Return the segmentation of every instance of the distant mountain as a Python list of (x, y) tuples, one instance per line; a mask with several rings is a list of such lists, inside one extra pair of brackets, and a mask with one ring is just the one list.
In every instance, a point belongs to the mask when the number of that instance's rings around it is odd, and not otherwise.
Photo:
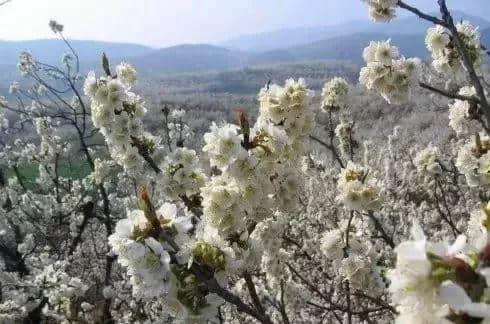
[[(415, 16), (410, 16), (396, 19), (388, 24), (377, 24), (367, 20), (357, 21), (353, 21), (348, 23), (332, 26), (326, 26), (303, 28), (286, 29), (265, 33), (240, 36), (219, 44), (221, 46), (238, 50), (257, 52), (262, 52), (274, 50), (284, 49), (342, 36), (360, 33), (381, 33), (390, 35), (403, 34), (424, 34), (431, 24)], [(453, 15), (456, 21), (461, 20), (468, 20), (482, 29), (490, 27), (490, 22), (482, 18), (465, 14), (464, 12), (454, 10)]]
[[(228, 44), (242, 45), (242, 50), (206, 44), (188, 44), (159, 49), (133, 44), (72, 40), (71, 44), (78, 53), (82, 64), (82, 71), (99, 67), (100, 54), (105, 51), (110, 59), (111, 64), (116, 64), (122, 60), (127, 60), (143, 73), (160, 74), (211, 71), (223, 71), (242, 68), (248, 66), (321, 60), (339, 60), (360, 63), (363, 49), (373, 40), (383, 40), (390, 38), (406, 57), (428, 58), (429, 54), (423, 42), (428, 24), (421, 24), (416, 17), (399, 18), (390, 24), (377, 24), (364, 21), (329, 27), (291, 29), (291, 30), (238, 38)], [(19, 52), (27, 49), (40, 61), (54, 64), (59, 63), (62, 54), (68, 50), (61, 40), (34, 40), (20, 42), (0, 41), (0, 81), (12, 79), (19, 75), (15, 68)], [(457, 12), (454, 17), (468, 19), (481, 26), (482, 43), (490, 47), (490, 23), (481, 18), (468, 16)], [(273, 49), (257, 51), (269, 47)]]
[[(308, 44), (294, 47), (288, 49), (271, 51), (257, 54), (248, 57), (247, 63), (251, 65), (276, 63), (281, 62), (293, 62), (317, 60), (339, 60), (350, 61), (356, 63), (362, 63), (362, 53), (364, 49), (368, 45), (370, 41), (381, 41), (390, 38), (393, 44), (399, 47), (401, 53), (406, 57), (418, 57), (423, 59), (427, 59), (431, 56), (426, 47), (424, 40), (425, 34), (399, 34), (377, 33), (359, 33), (350, 35), (339, 36), (322, 40)], [(481, 31), (481, 43), (490, 49), (490, 27)]]
[[(373, 40), (384, 40), (391, 37), (384, 33), (358, 33), (354, 34), (333, 37), (303, 45), (258, 53), (233, 50), (210, 45), (181, 45), (153, 51), (145, 55), (132, 58), (130, 62), (140, 70), (147, 73), (175, 73), (209, 71), (222, 71), (250, 66), (307, 61), (332, 60), (351, 61), (355, 63), (360, 63), (362, 59), (362, 50)], [(403, 54), (408, 57), (418, 57), (425, 58), (429, 54), (425, 46), (423, 34), (409, 35), (396, 34), (391, 36), (393, 43), (398, 46)]]
[(359, 63), (362, 59), (362, 53), (364, 48), (368, 46), (370, 41), (379, 41), (391, 38), (393, 44), (400, 48), (400, 52), (407, 57), (415, 57), (425, 58), (429, 54), (425, 46), (424, 39), (422, 34), (414, 35), (390, 35), (382, 33), (360, 33), (346, 36), (340, 36), (320, 41), (305, 45), (292, 48), (288, 51), (298, 60), (319, 60), (324, 59), (347, 60)]
[(482, 45), (486, 47), (488, 51), (489, 49), (490, 51), (490, 28), (486, 28), (481, 31), (481, 41)]
[(305, 28), (286, 29), (265, 33), (246, 35), (237, 37), (219, 44), (221, 46), (232, 49), (256, 52), (262, 52), (280, 49), (284, 49), (299, 45), (307, 44), (330, 37), (345, 35), (357, 32), (368, 27), (371, 23), (367, 21), (355, 21), (357, 22), (332, 26), (325, 26)]
[[(55, 39), (46, 39), (44, 40), (14, 41), (4, 41), (0, 40), (0, 65), (12, 65), (17, 64), (19, 53), (28, 50), (37, 60), (51, 64), (60, 62), (62, 54), (70, 50), (61, 40)], [(154, 50), (153, 48), (135, 44), (76, 40), (70, 40), (70, 43), (77, 52), (81, 62), (95, 62), (99, 60), (102, 52), (105, 52), (110, 58), (114, 59), (121, 60), (136, 56), (141, 56)]]
[[(304, 45), (258, 53), (232, 50), (221, 47), (203, 44), (195, 45), (181, 45), (153, 51), (145, 55), (132, 58), (130, 62), (143, 72), (150, 73), (176, 73), (210, 71), (222, 71), (249, 66), (319, 60), (334, 60), (351, 61), (355, 63), (360, 63), (363, 49), (373, 40), (384, 40), (390, 37), (384, 33), (358, 33), (349, 35), (338, 36), (321, 40)], [(424, 58), (429, 55), (425, 47), (423, 34), (413, 35), (391, 35), (394, 44), (399, 47), (402, 53), (408, 57), (416, 56)]]
[(242, 65), (246, 54), (236, 51), (229, 50), (225, 48), (204, 44), (197, 44), (195, 45), (187, 44), (155, 50), (145, 55), (133, 58), (130, 62), (138, 68), (149, 72), (168, 73), (192, 72), (217, 70), (218, 71), (236, 68)]

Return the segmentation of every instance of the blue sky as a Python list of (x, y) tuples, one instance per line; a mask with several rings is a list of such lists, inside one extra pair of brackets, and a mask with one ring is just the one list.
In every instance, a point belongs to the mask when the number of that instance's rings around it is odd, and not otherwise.
[[(158, 47), (184, 43), (214, 43), (243, 34), (266, 32), (278, 29), (305, 26), (332, 25), (353, 20), (367, 19), (366, 6), (359, 0), (134, 0), (14, 0), (0, 8), (0, 39), (32, 39), (53, 37), (47, 26), (48, 19), (55, 19), (65, 25), (67, 38), (133, 42)], [(448, 0), (449, 6), (484, 17), (490, 17), (490, 0)], [(436, 0), (406, 0), (408, 4), (416, 5), (427, 11), (436, 11)]]

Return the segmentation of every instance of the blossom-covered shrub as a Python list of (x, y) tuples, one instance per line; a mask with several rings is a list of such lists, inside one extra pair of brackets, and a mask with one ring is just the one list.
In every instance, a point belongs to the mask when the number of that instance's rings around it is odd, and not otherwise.
[[(340, 77), (329, 78), (317, 95), (308, 88), (304, 79), (288, 79), (282, 84), (269, 83), (258, 91), (256, 119), (240, 108), (235, 122), (215, 120), (202, 137), (194, 135), (186, 109), (162, 103), (159, 116), (134, 89), (139, 73), (126, 61), (113, 68), (105, 54), (102, 58), (103, 77), (91, 72), (82, 78), (77, 55), (63, 35), (63, 26), (54, 21), (48, 25), (72, 50), (61, 58), (60, 67), (39, 62), (28, 51), (20, 54), (18, 68), (26, 82), (11, 84), (10, 95), (18, 101), (0, 98), (0, 105), (6, 110), (0, 131), (16, 138), (1, 144), (0, 158), (9, 171), (1, 173), (0, 262), (0, 322), (53, 323), (268, 323), (485, 323), (490, 321), (489, 277), (490, 167), (490, 107), (480, 69), (484, 57), (478, 30), (467, 22), (454, 23), (444, 1), (438, 1), (441, 17), (431, 16), (401, 1), (368, 0), (370, 16), (379, 23), (395, 20), (397, 8), (405, 9), (436, 24), (428, 30), (426, 41), (433, 63), (404, 58), (390, 40), (370, 43), (362, 55), (367, 65), (360, 71), (359, 83), (391, 104), (409, 106), (416, 86), (445, 98), (449, 106), (447, 126), (452, 133), (447, 143), (414, 143), (407, 128), (396, 126), (382, 143), (357, 135), (364, 121), (353, 113), (352, 94), (360, 91)], [(144, 123), (149, 115), (163, 123), (151, 133)], [(76, 177), (63, 171), (78, 162), (86, 169)], [(38, 172), (31, 182), (23, 175), (23, 168), (31, 166)], [(21, 136), (25, 126), (35, 130), (35, 139)], [(367, 94), (367, 105), (375, 95)]]

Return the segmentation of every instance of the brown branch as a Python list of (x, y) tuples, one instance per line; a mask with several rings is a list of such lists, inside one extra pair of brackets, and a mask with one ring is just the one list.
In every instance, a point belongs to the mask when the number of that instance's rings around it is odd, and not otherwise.
[(311, 283), (305, 278), (293, 267), (288, 263), (286, 263), (287, 267), (310, 289), (317, 294), (323, 299), (328, 302), (330, 302), (330, 298), (329, 298), (318, 289), (317, 286)]
[(327, 143), (312, 135), (310, 135), (310, 139), (311, 139), (331, 151), (334, 156), (335, 160), (338, 162), (341, 167), (341, 168), (345, 168), (345, 166), (334, 146)]
[[(400, 0), (398, 2), (398, 6), (413, 13), (419, 17), (435, 24), (443, 26), (449, 29), (456, 43), (456, 48), (462, 58), (463, 64), (467, 71), (471, 82), (475, 89), (479, 98), (479, 102), (482, 107), (486, 122), (486, 127), (490, 127), (490, 107), (481, 82), (470, 59), (470, 57), (464, 43), (461, 38), (454, 23), (454, 21), (447, 7), (445, 0), (438, 0), (440, 11), (442, 15), (442, 19), (426, 14), (414, 7), (408, 5)], [(446, 95), (439, 91), (435, 91), (442, 95)]]
[(470, 80), (476, 91), (480, 101), (480, 104), (483, 108), (487, 126), (490, 126), (490, 107), (487, 100), (484, 89), (480, 80), (477, 74), (473, 64), (470, 59), (467, 49), (457, 30), (452, 17), (447, 7), (445, 0), (438, 0), (438, 2), (443, 19), (446, 23), (446, 27), (451, 31), (453, 37), (456, 42), (456, 47), (458, 51), (462, 58), (464, 66), (468, 73)]
[(284, 324), (290, 324), (290, 321), (285, 308), (284, 295), (284, 283), (285, 282), (281, 281), (281, 290), (279, 306), (279, 310), (281, 314)]
[(451, 99), (457, 99), (459, 100), (480, 103), (480, 102), (477, 98), (460, 95), (456, 93), (451, 92), (436, 88), (428, 84), (421, 82), (419, 82), (419, 86), (425, 89)]
[[(102, 198), (102, 205), (103, 209), (102, 211), (105, 218), (104, 221), (104, 226), (106, 230), (106, 235), (107, 237), (111, 235), (113, 231), (112, 225), (111, 212), (109, 197), (107, 193), (103, 184), (99, 184), (97, 188)], [(89, 150), (84, 136), (84, 132), (77, 123), (73, 123), (73, 127), (76, 129), (81, 147), (82, 151), (83, 152), (92, 172), (95, 170), (94, 160)], [(104, 282), (104, 286), (109, 286), (111, 279), (111, 275), (113, 264), (116, 258), (114, 256), (106, 255), (105, 273)], [(103, 313), (102, 315), (104, 323), (113, 323), (112, 315), (110, 310), (112, 301), (111, 299), (105, 299), (103, 306)], [(83, 118), (86, 118), (86, 115), (83, 115)]]
[(273, 324), (271, 320), (264, 314), (261, 314), (253, 308), (246, 304), (237, 296), (233, 294), (227, 290), (221, 287), (216, 280), (217, 279), (212, 278), (212, 279), (206, 281), (206, 285), (209, 291), (209, 292), (217, 294), (219, 296), (229, 303), (230, 303), (236, 306), (238, 311), (245, 313), (253, 317), (263, 324)]
[(418, 16), (418, 17), (431, 22), (442, 26), (447, 27), (447, 23), (445, 21), (438, 18), (434, 16), (424, 13), (418, 9), (407, 4), (400, 0), (399, 0), (397, 4), (399, 7), (409, 11), (413, 13)]
[(81, 241), (81, 238), (90, 218), (95, 218), (96, 216), (94, 208), (95, 206), (93, 202), (89, 201), (81, 207), (83, 215), (82, 223), (80, 225), (76, 235), (72, 241), (69, 250), (68, 254), (71, 255), (73, 254), (76, 248)]
[[(307, 304), (315, 307), (324, 311), (329, 312), (340, 311), (345, 313), (347, 312), (347, 308), (345, 308), (339, 305), (332, 305), (332, 307), (328, 307), (320, 305), (314, 302), (308, 301)], [(386, 306), (378, 306), (380, 307), (373, 308), (369, 308), (361, 310), (353, 311), (351, 313), (352, 315), (356, 315), (361, 316), (370, 313), (384, 311), (391, 311), (391, 308)], [(396, 310), (394, 314), (397, 314)]]
[(313, 259), (309, 253), (305, 251), (302, 251), (302, 247), (303, 248), (301, 244), (293, 239), (285, 235), (283, 237), (284, 242), (295, 246), (300, 250), (299, 252), (303, 255), (310, 261), (314, 260)]
[[(437, 210), (440, 216), (450, 227), (453, 233), (454, 237), (457, 237), (461, 232), (454, 223), (451, 218), (450, 212), (446, 202), (445, 199), (444, 193), (441, 185), (438, 180), (436, 180), (434, 190), (434, 194), (436, 210)], [(442, 210), (440, 206), (440, 200), (436, 190), (439, 188), (441, 192), (441, 197), (443, 201), (443, 204), (448, 212), (448, 214), (445, 214)]]
[(162, 171), (157, 165), (154, 161), (152, 157), (150, 156), (150, 152), (144, 146), (141, 140), (134, 136), (131, 136), (132, 141), (134, 146), (138, 149), (138, 152), (153, 170), (158, 174), (162, 172)]
[(268, 317), (267, 316), (261, 302), (256, 290), (255, 284), (254, 284), (252, 276), (247, 272), (244, 273), (244, 278), (246, 283), (249, 294), (257, 311), (262, 314), (264, 315), (262, 316)]
[(365, 294), (361, 292), (356, 292), (352, 294), (354, 296), (367, 299), (372, 302), (379, 306), (384, 308), (388, 310), (394, 314), (398, 314), (398, 311), (392, 306), (379, 298), (373, 297)]
[(198, 194), (188, 197), (188, 196), (184, 194), (179, 196), (179, 197), (190, 212), (191, 211), (197, 218), (201, 218), (203, 214), (202, 199), (202, 197)]
[(368, 211), (368, 216), (373, 222), (376, 230), (380, 233), (381, 237), (392, 249), (396, 247), (395, 246), (393, 239), (389, 236), (379, 220), (375, 217), (373, 212), (372, 211)]

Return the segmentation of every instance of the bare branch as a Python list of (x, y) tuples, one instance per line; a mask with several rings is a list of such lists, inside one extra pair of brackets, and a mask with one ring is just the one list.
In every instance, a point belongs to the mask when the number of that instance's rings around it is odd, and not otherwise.
[(256, 290), (255, 284), (254, 284), (252, 276), (247, 272), (245, 274), (244, 272), (244, 277), (250, 296), (252, 299), (254, 306), (257, 310), (260, 313), (267, 317), (267, 316), (261, 302)]
[(209, 291), (216, 294), (222, 298), (226, 301), (236, 306), (238, 310), (247, 314), (253, 317), (263, 324), (272, 324), (272, 322), (265, 314), (261, 314), (251, 307), (243, 302), (239, 297), (233, 294), (219, 285), (215, 278), (207, 281), (206, 285)]
[(456, 93), (449, 92), (438, 88), (436, 88), (428, 84), (421, 82), (418, 84), (423, 88), (427, 90), (431, 91), (448, 98), (452, 99), (456, 99), (460, 100), (473, 102), (477, 103), (481, 103), (480, 102), (477, 98), (460, 95)]
[(311, 139), (331, 151), (334, 156), (336, 161), (338, 162), (341, 167), (342, 168), (346, 167), (345, 166), (334, 146), (327, 143), (312, 135), (310, 135), (310, 139)]
[(394, 250), (395, 246), (393, 239), (388, 235), (381, 222), (375, 217), (373, 212), (369, 211), (367, 215), (368, 215), (369, 219), (372, 220), (376, 229), (380, 234), (382, 239)]
[(413, 13), (419, 17), (423, 19), (431, 22), (435, 24), (441, 25), (445, 27), (448, 27), (445, 21), (438, 18), (434, 16), (424, 13), (418, 9), (407, 4), (400, 0), (398, 2), (398, 6)]

